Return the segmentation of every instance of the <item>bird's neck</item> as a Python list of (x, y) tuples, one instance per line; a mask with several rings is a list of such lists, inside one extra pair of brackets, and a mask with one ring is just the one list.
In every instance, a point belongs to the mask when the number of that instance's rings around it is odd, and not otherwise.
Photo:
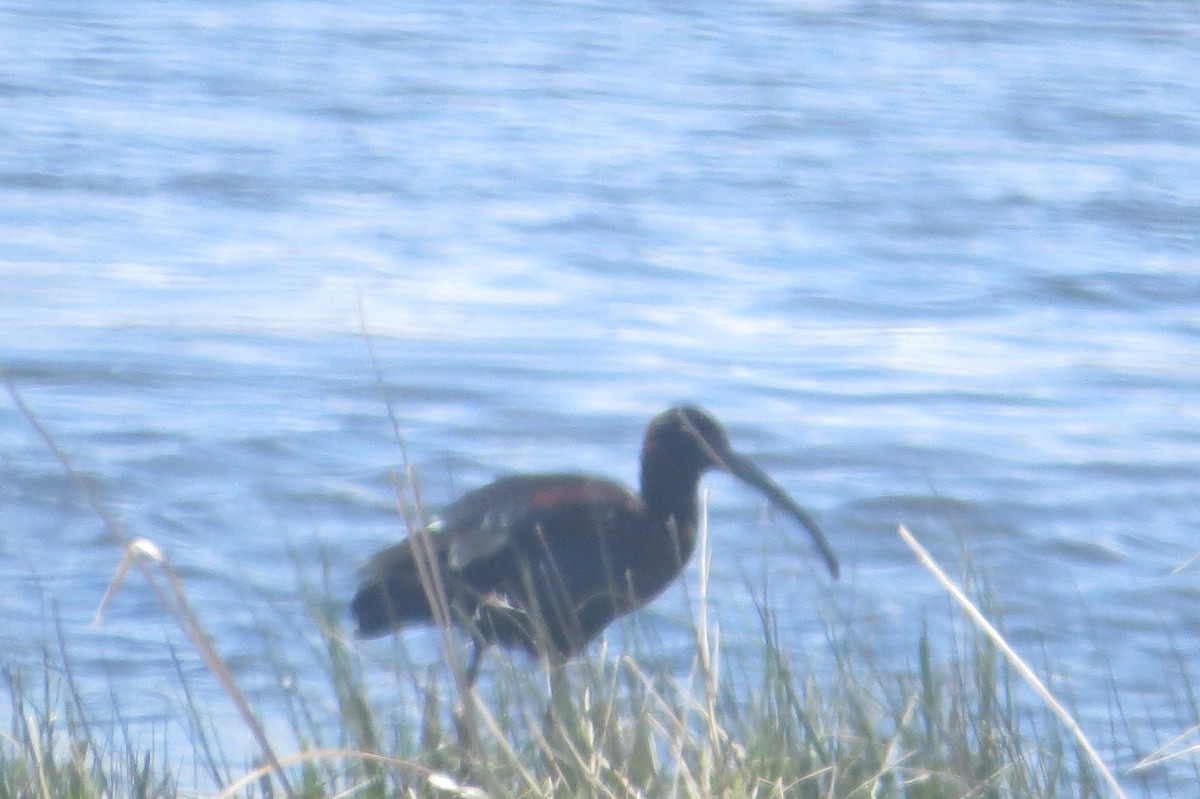
[(641, 495), (649, 515), (659, 521), (673, 516), (677, 525), (694, 528), (698, 517), (698, 485), (701, 474), (667, 466), (662, 468), (651, 458), (642, 464), (641, 483)]
[[(690, 558), (696, 543), (698, 516), (697, 490), (699, 475), (680, 474), (676, 469), (655, 473), (652, 464), (644, 464), (641, 485), (647, 524), (647, 536), (642, 545), (651, 548), (649, 558), (657, 562), (673, 563), (675, 568), (664, 573), (666, 580), (672, 579)], [(667, 582), (645, 589), (650, 594), (656, 594)]]

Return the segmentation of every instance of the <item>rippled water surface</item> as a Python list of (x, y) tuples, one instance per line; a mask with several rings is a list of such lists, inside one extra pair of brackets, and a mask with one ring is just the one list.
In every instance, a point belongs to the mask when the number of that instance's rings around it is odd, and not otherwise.
[[(988, 578), (1013, 640), (1044, 664), (1103, 738), (1115, 683), (1139, 746), (1110, 743), (1121, 768), (1197, 721), (1179, 708), (1200, 647), (1200, 565), (1171, 573), (1199, 550), (1200, 476), (1200, 12), (1193, 3), (479, 3), (186, 3), (0, 3), (0, 364), (127, 534), (155, 540), (178, 566), (215, 638), (251, 688), (272, 673), (262, 665), (259, 605), (298, 606), (293, 549), (302, 560), (325, 547), (336, 592), (350, 593), (357, 560), (402, 534), (389, 479), (400, 459), (362, 326), (431, 506), (511, 470), (582, 469), (633, 482), (642, 427), (653, 414), (681, 399), (700, 403), (820, 520), (844, 562), (845, 579), (831, 586), (800, 533), (767, 519), (757, 498), (722, 477), (710, 477), (715, 598), (730, 646), (754, 644), (750, 581), (767, 571), (784, 623), (821, 658), (822, 619), (853, 612), (879, 621), (881, 648), (900, 665), (912, 657), (921, 615), (946, 616), (940, 592), (893, 532), (902, 521), (956, 574), (969, 562)], [(96, 513), (7, 395), (0, 403), (0, 639), (10, 659), (33, 659), (59, 619), (89, 694), (116, 692), (128, 713), (152, 724), (176, 702), (162, 682), (180, 638), (142, 581), (131, 579), (97, 631), (87, 627), (120, 557)], [(683, 594), (674, 589), (643, 620), (686, 652)], [(415, 658), (435, 639), (410, 635)]]

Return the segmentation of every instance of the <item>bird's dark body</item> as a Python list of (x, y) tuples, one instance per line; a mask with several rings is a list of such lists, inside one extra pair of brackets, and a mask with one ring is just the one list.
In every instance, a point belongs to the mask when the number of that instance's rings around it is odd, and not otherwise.
[(702, 410), (683, 406), (658, 415), (648, 428), (642, 454), (642, 489), (640, 497), (611, 481), (579, 474), (515, 475), (469, 492), (447, 507), (439, 524), (377, 554), (364, 566), (364, 582), (350, 605), (361, 636), (374, 637), (410, 623), (430, 622), (435, 616), (430, 598), (435, 590), (421, 578), (435, 570), (452, 620), (471, 632), (479, 653), (490, 642), (564, 660), (580, 651), (614, 619), (646, 605), (680, 574), (694, 549), (697, 519), (697, 487), (702, 472), (710, 468), (722, 468), (758, 487), (811, 530), (835, 575), (837, 563), (814, 523), (751, 463), (732, 451), (721, 427)]
[[(658, 530), (653, 531), (642, 500), (617, 484), (585, 475), (553, 474), (509, 476), (467, 494), (447, 508), (437, 530), (427, 536), (453, 614), (459, 621), (471, 621), (486, 640), (536, 653), (549, 648), (560, 658), (573, 656), (615, 618), (643, 606), (661, 592), (683, 568), (695, 544), (695, 518), (683, 518), (657, 521)], [(373, 556), (366, 570), (385, 579), (366, 585), (352, 605), (362, 636), (381, 635), (404, 623), (432, 620), (433, 612), (418, 569), (416, 538), (410, 538)]]

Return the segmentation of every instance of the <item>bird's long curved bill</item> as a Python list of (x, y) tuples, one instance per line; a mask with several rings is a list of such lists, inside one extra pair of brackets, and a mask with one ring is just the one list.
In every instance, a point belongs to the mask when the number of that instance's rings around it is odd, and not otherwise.
[(836, 579), (840, 573), (838, 561), (824, 535), (810, 516), (802, 509), (752, 461), (735, 453), (725, 453), (721, 459), (728, 471), (743, 482), (758, 489), (776, 506), (798, 521), (809, 533), (825, 561), (832, 575)]

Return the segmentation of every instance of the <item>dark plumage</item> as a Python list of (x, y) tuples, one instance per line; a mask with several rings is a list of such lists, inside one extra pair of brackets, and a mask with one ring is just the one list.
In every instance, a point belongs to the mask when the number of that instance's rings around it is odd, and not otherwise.
[(447, 507), (441, 520), (427, 531), (377, 553), (363, 568), (363, 581), (350, 606), (361, 637), (375, 637), (411, 623), (429, 623), (435, 618), (419, 566), (435, 563), (452, 620), (470, 632), (477, 646), (468, 674), (473, 681), (483, 650), (491, 643), (565, 660), (580, 651), (614, 619), (646, 605), (681, 573), (695, 546), (698, 514), (697, 490), (701, 474), (710, 469), (724, 470), (757, 489), (809, 531), (834, 577), (838, 575), (838, 562), (816, 524), (752, 462), (733, 451), (720, 424), (700, 408), (683, 405), (656, 416), (647, 428), (642, 452), (640, 497), (611, 481), (578, 474), (516, 475), (471, 491)]

